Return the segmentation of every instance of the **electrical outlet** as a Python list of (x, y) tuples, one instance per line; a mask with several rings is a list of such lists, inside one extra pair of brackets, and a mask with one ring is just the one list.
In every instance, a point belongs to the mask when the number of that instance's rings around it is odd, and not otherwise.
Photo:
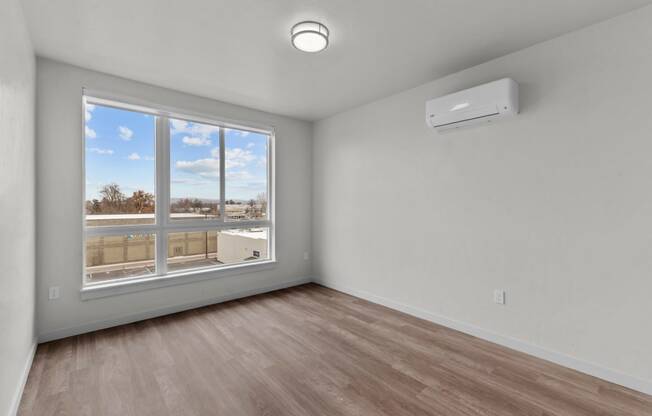
[(307, 260), (305, 261), (309, 260), (309, 254), (308, 252), (304, 252), (304, 260)]
[(49, 300), (54, 300), (59, 298), (60, 294), (60, 289), (58, 286), (54, 286), (49, 288)]
[(503, 290), (499, 289), (495, 289), (494, 292), (494, 303), (504, 305), (505, 303), (506, 292)]

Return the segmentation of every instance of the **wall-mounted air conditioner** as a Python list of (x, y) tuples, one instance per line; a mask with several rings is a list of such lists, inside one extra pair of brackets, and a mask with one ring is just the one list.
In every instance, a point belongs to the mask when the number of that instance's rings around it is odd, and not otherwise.
[(426, 123), (433, 128), (440, 131), (488, 122), (503, 117), (516, 115), (519, 111), (518, 92), (518, 85), (513, 79), (506, 78), (437, 98), (427, 101), (426, 106)]

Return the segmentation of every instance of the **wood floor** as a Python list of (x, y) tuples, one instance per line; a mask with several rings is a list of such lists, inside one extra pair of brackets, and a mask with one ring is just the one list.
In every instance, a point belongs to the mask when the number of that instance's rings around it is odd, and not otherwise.
[(444, 415), (448, 416), (489, 415), (585, 415), (652, 415), (652, 397), (647, 396), (395, 311), (328, 289), (311, 284), (43, 344), (39, 346), (18, 414), (23, 415), (158, 415), (329, 415)]

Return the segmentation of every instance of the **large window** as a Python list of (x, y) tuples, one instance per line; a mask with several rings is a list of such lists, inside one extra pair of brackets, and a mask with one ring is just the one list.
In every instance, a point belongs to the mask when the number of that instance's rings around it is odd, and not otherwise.
[(85, 273), (84, 284), (94, 284), (113, 280), (160, 276), (246, 264), (265, 262), (273, 259), (273, 224), (271, 220), (271, 180), (270, 176), (272, 135), (270, 131), (240, 126), (116, 102), (95, 97), (84, 96), (85, 198)]

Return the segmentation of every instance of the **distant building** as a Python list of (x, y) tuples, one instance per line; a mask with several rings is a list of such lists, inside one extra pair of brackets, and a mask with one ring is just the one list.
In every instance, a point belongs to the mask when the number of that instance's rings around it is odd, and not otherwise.
[[(212, 264), (232, 264), (268, 258), (268, 228), (250, 228), (218, 231), (175, 232), (168, 235), (168, 264), (170, 268), (185, 269), (208, 266)], [(94, 281), (114, 278), (128, 271), (133, 275), (139, 270), (143, 274), (154, 272), (155, 235), (143, 234), (130, 234), (128, 235), (88, 237), (86, 241), (86, 264), (88, 277)], [(137, 221), (136, 214), (125, 214), (123, 215), (98, 215), (88, 221), (100, 221), (105, 224), (106, 219), (96, 217), (110, 217), (108, 221)], [(138, 215), (141, 224), (144, 217), (148, 217), (153, 214)]]
[(217, 259), (221, 262), (226, 264), (267, 258), (268, 254), (268, 229), (264, 228), (254, 228), (243, 230), (227, 230), (219, 232), (217, 238), (217, 244), (218, 248)]

